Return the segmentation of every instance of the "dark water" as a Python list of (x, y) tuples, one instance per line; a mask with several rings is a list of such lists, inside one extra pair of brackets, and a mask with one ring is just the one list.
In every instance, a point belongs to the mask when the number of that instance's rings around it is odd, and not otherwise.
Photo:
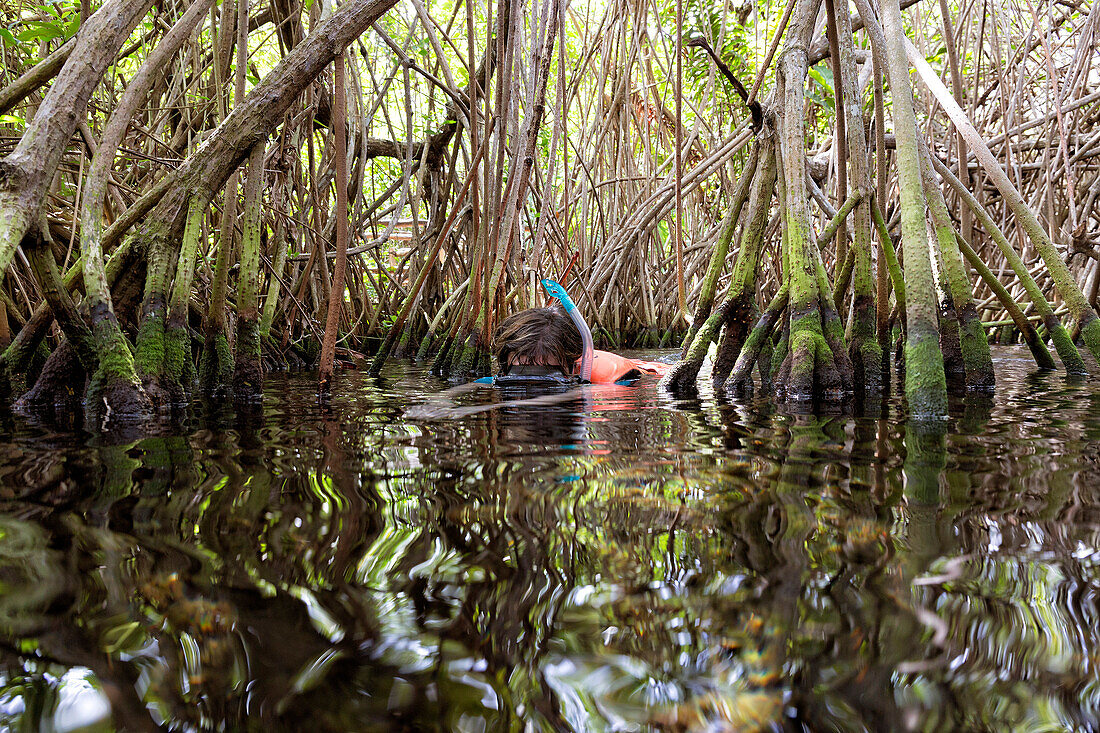
[(415, 368), (395, 366), (381, 385), (353, 372), (341, 376), (330, 403), (318, 404), (312, 375), (273, 376), (262, 411), (243, 415), (208, 405), (176, 431), (142, 439), (60, 432), (5, 416), (0, 428), (0, 727), (21, 730), (429, 730), (1100, 730), (1100, 385), (1032, 371), (1022, 350), (1001, 350), (997, 397), (959, 399), (943, 429), (905, 424), (896, 400), (851, 414), (795, 415), (758, 400), (739, 404), (665, 399), (650, 386), (591, 388), (587, 397), (555, 406), (499, 409), (444, 423), (409, 423), (402, 411), (443, 386)]

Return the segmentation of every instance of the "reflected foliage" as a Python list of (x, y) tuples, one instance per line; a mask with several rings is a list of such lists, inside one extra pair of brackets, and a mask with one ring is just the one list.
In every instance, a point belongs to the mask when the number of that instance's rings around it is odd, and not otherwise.
[[(89, 436), (8, 421), (0, 455), (0, 725), (17, 730), (197, 730), (512, 729), (801, 730), (1088, 729), (1100, 714), (1096, 667), (1100, 446), (1100, 391), (1090, 385), (1023, 374), (995, 398), (967, 396), (942, 423), (905, 422), (895, 403), (864, 405), (854, 414), (790, 414), (763, 403), (668, 402), (649, 387), (594, 389), (575, 400), (535, 411), (507, 407), (444, 423), (409, 423), (401, 414), (439, 386), (416, 371), (395, 370), (381, 383), (345, 375), (328, 404), (318, 405), (310, 377), (273, 377), (262, 413), (235, 414), (211, 405), (157, 437)], [(997, 357), (1005, 370), (1024, 363), (1008, 350)]]

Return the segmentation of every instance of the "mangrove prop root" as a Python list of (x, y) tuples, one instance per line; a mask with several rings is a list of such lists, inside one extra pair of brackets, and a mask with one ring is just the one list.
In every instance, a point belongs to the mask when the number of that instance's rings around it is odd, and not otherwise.
[(772, 373), (771, 334), (786, 308), (789, 294), (789, 286), (784, 286), (774, 298), (757, 321), (745, 342), (729, 376), (723, 385), (726, 392), (741, 393), (749, 391), (752, 387), (751, 371), (755, 362), (760, 364), (761, 388), (769, 391), (772, 387)]
[(993, 273), (964, 239), (956, 232), (956, 243), (962, 253), (982, 279), (996, 296), (1020, 332), (1023, 339), (1034, 357), (1037, 366), (1041, 369), (1051, 370), (1056, 369), (1057, 365), (1044, 342), (1039, 336), (1035, 328), (1023, 313), (1010, 294)]
[(727, 310), (733, 307), (732, 301), (726, 300), (716, 311), (711, 314), (697, 332), (685, 357), (676, 363), (659, 382), (659, 389), (674, 393), (693, 391), (696, 387), (695, 383), (710, 345), (714, 340), (726, 317)]

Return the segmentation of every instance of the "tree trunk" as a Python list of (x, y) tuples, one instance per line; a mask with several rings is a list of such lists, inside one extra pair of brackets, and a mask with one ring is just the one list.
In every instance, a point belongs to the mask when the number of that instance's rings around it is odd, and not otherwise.
[(823, 288), (816, 240), (812, 235), (807, 200), (805, 164), (804, 84), (808, 69), (806, 43), (811, 30), (817, 4), (814, 0), (800, 0), (793, 14), (784, 50), (778, 61), (777, 72), (781, 94), (780, 154), (785, 202), (782, 207), (785, 224), (785, 256), (789, 281), (789, 345), (775, 384), (776, 391), (787, 398), (797, 401), (839, 397), (851, 386), (838, 362), (839, 356), (826, 338), (826, 329), (835, 331), (835, 324), (830, 322), (835, 314), (830, 301), (831, 288)]
[[(871, 265), (871, 181), (866, 146), (866, 132), (862, 113), (863, 107), (856, 84), (855, 72), (856, 68), (851, 22), (847, 6), (843, 4), (837, 15), (838, 70), (845, 123), (848, 169), (853, 189), (863, 194), (852, 215), (852, 274), (853, 296), (847, 334), (849, 354), (854, 370), (854, 386), (866, 394), (875, 394), (882, 390), (882, 365), (883, 353), (876, 336), (876, 322), (875, 283)], [(838, 297), (837, 308), (843, 307)], [(841, 250), (838, 246), (838, 263)], [(844, 170), (837, 174), (844, 177)], [(842, 235), (837, 243), (845, 240)]]
[(334, 69), (335, 102), (332, 118), (335, 135), (336, 197), (336, 259), (332, 286), (330, 290), (326, 326), (322, 344), (319, 372), (319, 385), (322, 392), (328, 392), (333, 373), (335, 347), (344, 300), (348, 229), (347, 182), (346, 101), (344, 85), (345, 60), (342, 54), (336, 57)]
[(81, 245), (83, 256), (86, 305), (91, 315), (98, 364), (90, 383), (86, 402), (90, 411), (98, 413), (101, 403), (104, 411), (119, 416), (128, 414), (141, 419), (151, 413), (151, 406), (137, 375), (133, 356), (122, 332), (111, 300), (103, 258), (102, 239), (103, 223), (101, 214), (114, 157), (132, 118), (146, 97), (156, 77), (191, 34), (213, 0), (195, 0), (149, 56), (131, 80), (123, 96), (105, 126), (102, 138), (89, 167), (81, 210)]
[[(259, 293), (262, 275), (260, 253), (262, 218), (262, 190), (264, 179), (264, 145), (258, 143), (250, 156), (245, 187), (240, 264), (238, 281), (234, 376), (234, 399), (241, 402), (256, 402), (262, 397), (262, 368), (259, 331)], [(338, 233), (341, 225), (338, 219), (337, 227)], [(343, 224), (346, 231), (346, 217)]]
[(936, 299), (925, 217), (925, 199), (922, 186), (917, 138), (918, 133), (904, 45), (904, 29), (898, 0), (884, 0), (882, 9), (888, 67), (897, 150), (897, 161), (902, 210), (902, 244), (904, 256), (907, 330), (906, 349), (906, 393), (911, 416), (938, 418), (947, 415), (947, 397), (943, 355), (940, 349)]
[(130, 32), (146, 14), (153, 0), (107, 0), (80, 29), (71, 56), (59, 73), (13, 152), (0, 163), (0, 278), (5, 274), (20, 242), (35, 222), (66, 146), (84, 113), (92, 93)]

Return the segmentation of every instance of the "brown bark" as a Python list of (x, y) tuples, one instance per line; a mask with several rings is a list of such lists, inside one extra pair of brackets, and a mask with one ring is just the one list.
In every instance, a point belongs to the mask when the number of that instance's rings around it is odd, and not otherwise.
[(334, 68), (335, 101), (333, 114), (335, 141), (336, 191), (336, 247), (337, 251), (332, 286), (330, 291), (326, 325), (322, 345), (319, 380), (321, 391), (328, 391), (333, 372), (334, 352), (341, 314), (343, 309), (348, 237), (346, 109), (346, 98), (344, 86), (344, 57), (342, 53), (336, 57)]
[(8, 112), (34, 91), (42, 86), (56, 75), (70, 56), (76, 44), (75, 38), (68, 41), (0, 91), (0, 115)]
[(92, 93), (110, 64), (114, 62), (122, 43), (148, 10), (154, 0), (108, 0), (81, 28), (70, 58), (61, 70), (14, 151), (0, 163), (0, 277), (5, 273), (19, 243), (32, 225), (45, 199), (49, 186), (66, 147), (84, 113)]

